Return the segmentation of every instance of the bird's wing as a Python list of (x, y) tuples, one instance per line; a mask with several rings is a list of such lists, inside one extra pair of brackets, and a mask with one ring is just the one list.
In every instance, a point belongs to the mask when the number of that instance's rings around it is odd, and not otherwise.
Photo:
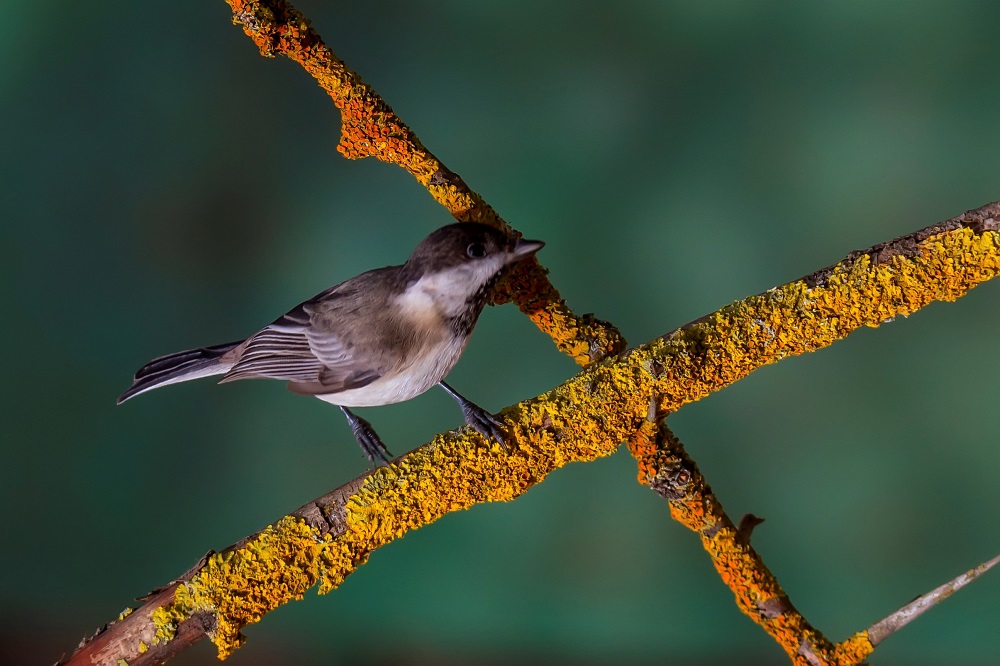
[(308, 387), (304, 392), (312, 394), (331, 393), (364, 386), (379, 378), (381, 373), (374, 360), (360, 356), (351, 344), (344, 342), (344, 331), (338, 332), (335, 318), (331, 321), (329, 304), (336, 296), (335, 287), (301, 304), (249, 339), (239, 359), (219, 383), (248, 378), (269, 378), (283, 380)]

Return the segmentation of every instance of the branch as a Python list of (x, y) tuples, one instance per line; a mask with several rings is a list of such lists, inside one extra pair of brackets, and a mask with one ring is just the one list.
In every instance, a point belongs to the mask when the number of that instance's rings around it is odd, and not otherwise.
[[(306, 18), (289, 2), (282, 0), (227, 0), (234, 13), (234, 23), (240, 25), (266, 58), (283, 55), (300, 64), (330, 96), (341, 113), (342, 129), (338, 151), (351, 160), (370, 156), (405, 169), (442, 205), (459, 221), (478, 221), (511, 231), (511, 227), (476, 192), (432, 154), (380, 96), (328, 48)], [(583, 366), (626, 349), (626, 341), (614, 326), (590, 315), (575, 315), (565, 303), (537, 260), (533, 258), (521, 263), (498, 287), (493, 296), (494, 303), (514, 302), (540, 329), (551, 337), (559, 349)]]
[[(745, 377), (755, 369), (791, 356), (823, 348), (863, 326), (875, 327), (898, 316), (907, 316), (934, 300), (953, 301), (978, 284), (1000, 274), (1000, 203), (993, 203), (940, 224), (847, 256), (842, 262), (801, 279), (736, 302), (668, 334), (588, 368), (551, 391), (503, 410), (513, 452), (506, 456), (496, 445), (488, 449), (479, 435), (466, 429), (442, 434), (387, 467), (365, 475), (303, 507), (221, 553), (214, 554), (181, 583), (175, 584), (80, 648), (68, 663), (158, 663), (208, 633), (224, 658), (243, 642), (240, 630), (318, 583), (320, 594), (334, 589), (379, 547), (446, 514), (482, 502), (511, 500), (543, 480), (548, 473), (573, 461), (587, 461), (610, 454), (647, 425), (650, 396), (657, 396), (656, 412), (665, 415)], [(776, 590), (761, 600), (780, 597)]]
[(891, 635), (899, 630), (976, 579), (984, 573), (1000, 563), (1000, 555), (978, 566), (965, 572), (952, 580), (919, 597), (869, 628), (866, 633), (866, 637), (873, 647), (878, 645)]
[(766, 631), (785, 651), (794, 662), (806, 664), (832, 664), (830, 656), (835, 648), (824, 636), (810, 625), (794, 606), (750, 543), (750, 531), (761, 519), (747, 515), (738, 527), (733, 523), (678, 439), (656, 415), (655, 401), (651, 401), (647, 419), (629, 442), (629, 447), (639, 466), (639, 482), (649, 487), (669, 502), (670, 511), (673, 518), (700, 536), (703, 547), (710, 556), (722, 580), (734, 593), (738, 608)]
[(739, 609), (765, 630), (784, 650), (794, 663), (804, 666), (848, 666), (862, 663), (882, 641), (999, 563), (1000, 555), (919, 597), (869, 628), (835, 645), (809, 624), (791, 602), (750, 542), (750, 532), (764, 520), (750, 514), (745, 515), (738, 526), (734, 525), (680, 441), (658, 417), (655, 399), (651, 399), (646, 421), (627, 444), (638, 465), (638, 480), (668, 501), (672, 518), (699, 535), (704, 549), (709, 555), (721, 578), (734, 594)]
[(999, 555), (919, 597), (873, 625), (867, 630), (858, 633), (836, 645), (830, 663), (837, 665), (858, 664), (887, 638), (973, 581), (1000, 562)]

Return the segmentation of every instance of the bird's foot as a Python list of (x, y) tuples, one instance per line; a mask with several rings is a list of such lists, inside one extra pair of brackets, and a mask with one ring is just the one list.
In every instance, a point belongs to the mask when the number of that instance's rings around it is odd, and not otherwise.
[(476, 430), (488, 441), (492, 441), (501, 445), (506, 452), (510, 451), (506, 441), (506, 434), (503, 429), (503, 422), (496, 416), (471, 402), (461, 405), (461, 407), (467, 424)]
[(361, 449), (376, 469), (380, 463), (388, 466), (393, 456), (389, 451), (368, 421), (356, 415), (341, 405), (341, 409), (344, 414)]
[(508, 454), (510, 450), (506, 441), (506, 435), (503, 429), (503, 422), (496, 416), (483, 409), (460, 394), (443, 381), (438, 384), (458, 402), (468, 425), (472, 427), (488, 441), (499, 443)]

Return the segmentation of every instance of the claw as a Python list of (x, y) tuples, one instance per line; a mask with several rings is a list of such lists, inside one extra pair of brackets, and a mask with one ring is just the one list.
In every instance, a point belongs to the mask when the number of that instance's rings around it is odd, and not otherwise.
[(368, 421), (356, 415), (345, 407), (341, 406), (341, 409), (345, 416), (360, 447), (374, 467), (378, 467), (380, 462), (387, 466), (393, 457)]
[(462, 407), (466, 422), (477, 431), (488, 441), (492, 441), (501, 445), (508, 454), (509, 450), (506, 440), (506, 435), (502, 429), (503, 423), (495, 416), (472, 403), (468, 403), (469, 407), (464, 406)]
[(472, 427), (478, 432), (489, 442), (499, 443), (507, 453), (511, 452), (506, 441), (507, 437), (503, 429), (503, 422), (497, 417), (465, 398), (442, 380), (439, 385), (458, 401), (461, 408), (467, 424)]

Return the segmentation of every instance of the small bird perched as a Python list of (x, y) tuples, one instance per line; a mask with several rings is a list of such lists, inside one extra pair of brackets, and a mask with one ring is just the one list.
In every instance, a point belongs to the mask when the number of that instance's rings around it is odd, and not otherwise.
[(153, 388), (208, 376), (223, 375), (220, 383), (241, 379), (264, 378), (284, 380), (293, 392), (318, 398), (341, 408), (362, 450), (373, 464), (388, 463), (391, 455), (370, 424), (347, 408), (393, 404), (413, 398), (437, 384), (458, 401), (467, 423), (488, 439), (506, 446), (499, 419), (467, 399), (442, 381), (461, 356), (493, 286), (509, 267), (544, 247), (541, 241), (512, 240), (496, 229), (480, 223), (457, 223), (440, 228), (422, 240), (405, 264), (368, 271), (330, 288), (300, 304), (246, 340), (175, 353), (152, 360), (136, 372), (132, 386), (118, 398), (118, 404)]

